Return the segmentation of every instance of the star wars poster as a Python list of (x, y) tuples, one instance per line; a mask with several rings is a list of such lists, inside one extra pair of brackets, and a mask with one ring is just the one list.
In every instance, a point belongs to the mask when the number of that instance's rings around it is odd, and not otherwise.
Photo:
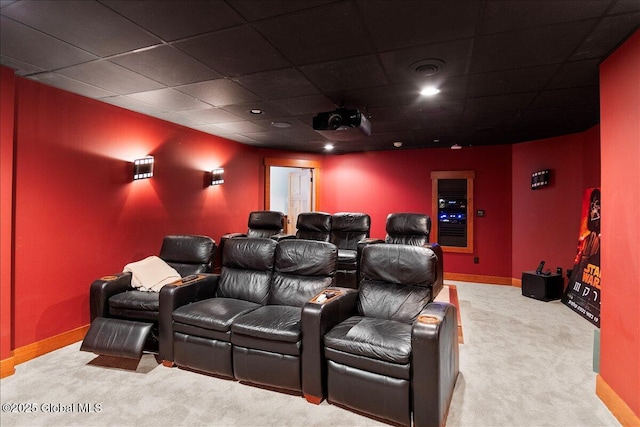
[(598, 327), (600, 327), (600, 299), (601, 293), (600, 270), (600, 229), (601, 205), (600, 188), (592, 188), (586, 190), (583, 196), (582, 217), (577, 253), (567, 287), (563, 296), (562, 302)]

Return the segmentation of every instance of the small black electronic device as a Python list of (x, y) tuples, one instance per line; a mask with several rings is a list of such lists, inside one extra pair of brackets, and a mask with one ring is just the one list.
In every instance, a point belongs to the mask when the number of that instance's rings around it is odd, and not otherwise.
[(551, 272), (540, 273), (538, 272), (528, 271), (522, 273), (522, 295), (532, 298), (544, 301), (549, 301), (559, 299), (562, 297), (564, 282), (562, 276), (557, 274), (551, 274)]
[(542, 274), (545, 263), (544, 259), (543, 261), (541, 261), (536, 270), (536, 274)]

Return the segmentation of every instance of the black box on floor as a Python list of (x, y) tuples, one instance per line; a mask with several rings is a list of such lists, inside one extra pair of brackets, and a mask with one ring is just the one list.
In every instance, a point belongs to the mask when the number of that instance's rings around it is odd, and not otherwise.
[(564, 284), (562, 276), (558, 274), (539, 274), (533, 271), (522, 272), (522, 295), (544, 301), (548, 301), (560, 299), (562, 295)]

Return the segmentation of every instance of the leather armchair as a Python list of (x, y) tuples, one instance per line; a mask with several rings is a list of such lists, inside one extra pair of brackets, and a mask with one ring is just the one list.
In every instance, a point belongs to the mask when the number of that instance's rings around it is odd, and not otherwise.
[(220, 263), (226, 242), (226, 241), (232, 238), (243, 237), (247, 237), (268, 238), (282, 234), (285, 228), (285, 216), (283, 212), (275, 211), (254, 211), (249, 214), (247, 226), (248, 228), (245, 233), (237, 232), (227, 233), (221, 236), (219, 245)]
[(331, 221), (331, 227), (330, 242), (338, 246), (337, 286), (352, 288), (357, 288), (358, 257), (357, 248), (360, 241), (369, 237), (371, 224), (370, 215), (363, 213), (342, 212), (333, 214)]
[(333, 313), (340, 321), (324, 335), (324, 355), (327, 365), (327, 398), (328, 402), (396, 424), (422, 426), (444, 426), (459, 369), (456, 307), (450, 304), (430, 302), (433, 283), (437, 280), (437, 256), (430, 247), (398, 244), (367, 245), (362, 252), (361, 279), (356, 296)]
[[(131, 273), (125, 272), (102, 277), (91, 284), (89, 293), (91, 326), (83, 342), (81, 349), (99, 354), (135, 358), (139, 358), (143, 351), (159, 353), (159, 358), (163, 358), (163, 343), (159, 342), (159, 322), (162, 303), (159, 292), (147, 292), (138, 290), (131, 285)], [(182, 235), (172, 235), (164, 237), (159, 257), (172, 267), (182, 276), (182, 280), (164, 286), (162, 290), (170, 294), (170, 289), (188, 282), (205, 282), (211, 280), (205, 273), (211, 272), (216, 246), (215, 241), (206, 236)], [(173, 302), (171, 298), (164, 298), (170, 312)], [(123, 340), (127, 334), (137, 338), (127, 341)]]

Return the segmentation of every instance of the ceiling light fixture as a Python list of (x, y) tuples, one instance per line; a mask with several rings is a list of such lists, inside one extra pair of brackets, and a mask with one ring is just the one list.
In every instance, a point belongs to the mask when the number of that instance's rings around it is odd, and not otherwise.
[(258, 115), (263, 113), (264, 112), (260, 109), (256, 108), (249, 110), (250, 114)]
[(453, 150), (457, 150), (462, 149), (462, 146), (461, 146), (457, 144), (453, 144), (450, 148)]
[(433, 86), (429, 86), (424, 88), (423, 88), (420, 93), (423, 96), (433, 96), (439, 93), (440, 91), (439, 89)]
[(402, 146), (403, 144), (403, 142), (399, 141), (393, 143), (394, 147), (398, 148)]
[(324, 147), (325, 150), (329, 151), (333, 150), (334, 146), (333, 144), (326, 144)]

